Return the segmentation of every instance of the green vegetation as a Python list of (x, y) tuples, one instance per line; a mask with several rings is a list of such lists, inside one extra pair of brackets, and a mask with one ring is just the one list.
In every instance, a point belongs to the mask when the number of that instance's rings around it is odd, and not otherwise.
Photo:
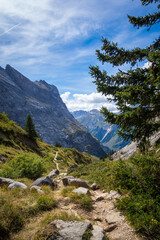
[(25, 129), (30, 139), (33, 139), (37, 137), (37, 132), (36, 132), (34, 124), (30, 114), (28, 114), (26, 120), (25, 125)]
[(83, 208), (83, 209), (87, 211), (91, 211), (93, 208), (93, 201), (90, 195), (81, 194), (71, 193), (70, 195), (70, 199), (75, 203), (80, 205), (79, 206)]
[(74, 188), (73, 186), (68, 186), (64, 188), (63, 187), (62, 193), (63, 197), (69, 197), (71, 201), (77, 204), (82, 208), (87, 211), (91, 211), (93, 208), (93, 201), (90, 195), (80, 194), (74, 193), (72, 192)]
[[(0, 239), (2, 240), (6, 239), (8, 240), (13, 232), (17, 232), (23, 228), (24, 224), (28, 221), (34, 216), (35, 216), (44, 211), (48, 211), (57, 206), (57, 202), (54, 198), (54, 193), (55, 192), (51, 191), (46, 195), (41, 195), (41, 196), (35, 191), (28, 189), (23, 190), (18, 188), (11, 191), (4, 187), (5, 188), (1, 188), (0, 193), (1, 191), (0, 200)], [(21, 179), (21, 181), (28, 185), (32, 183), (26, 179)]]
[(39, 157), (27, 154), (21, 154), (14, 158), (7, 164), (4, 165), (0, 174), (1, 176), (9, 178), (21, 178), (25, 177), (31, 179), (35, 179), (41, 176), (42, 174), (42, 173), (46, 172), (45, 165), (41, 158)]
[(156, 240), (160, 239), (160, 192), (160, 145), (157, 145), (153, 150), (145, 154), (138, 154), (134, 156), (127, 160), (120, 160), (112, 162), (106, 159), (104, 162), (95, 162), (90, 164), (86, 166), (81, 166), (73, 170), (72, 175), (74, 176), (83, 178), (91, 183), (96, 182), (102, 188), (108, 191), (113, 189), (123, 194), (123, 198), (117, 201), (117, 207), (125, 213), (129, 220), (138, 232), (143, 235), (148, 239)]
[(51, 197), (50, 197), (43, 195), (42, 197), (41, 195), (37, 201), (37, 205), (38, 209), (39, 209), (43, 211), (51, 210), (53, 208), (57, 206), (57, 204), (56, 200)]
[[(111, 42), (105, 38), (102, 39), (103, 44), (101, 50), (97, 50), (96, 52), (98, 60), (102, 62), (102, 64), (109, 63), (114, 67), (121, 66), (128, 63), (130, 66), (127, 72), (119, 69), (116, 75), (109, 76), (105, 70), (101, 71), (98, 66), (90, 66), (90, 72), (94, 80), (94, 82), (97, 86), (97, 90), (106, 96), (109, 101), (114, 101), (120, 113), (112, 113), (103, 106), (101, 111), (104, 115), (107, 122), (119, 125), (120, 129), (118, 132), (125, 140), (136, 140), (144, 147), (150, 136), (160, 129), (160, 121), (159, 117), (160, 113), (160, 109), (159, 105), (160, 99), (160, 93), (159, 89), (160, 79), (160, 36), (152, 45), (142, 48), (144, 49), (137, 48), (130, 50), (126, 50), (123, 48), (119, 48), (117, 43)], [(146, 27), (148, 31), (155, 24), (159, 23), (160, 15), (159, 9), (160, 5), (157, 0), (152, 1), (148, 0), (140, 0), (144, 6), (151, 4), (154, 4), (158, 11), (153, 14), (149, 14), (143, 17), (138, 17), (128, 16), (130, 23), (139, 28), (142, 27)], [(142, 68), (143, 60), (151, 63), (150, 67), (146, 68)]]
[(55, 145), (55, 147), (62, 147), (62, 145), (58, 142), (56, 142)]

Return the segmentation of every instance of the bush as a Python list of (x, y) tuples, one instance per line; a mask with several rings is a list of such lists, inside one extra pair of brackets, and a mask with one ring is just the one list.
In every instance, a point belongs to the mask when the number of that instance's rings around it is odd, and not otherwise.
[(37, 205), (38, 209), (44, 211), (51, 210), (51, 209), (56, 207), (57, 205), (57, 201), (51, 197), (50, 197), (43, 195), (42, 197), (41, 195), (37, 201)]
[(24, 223), (24, 219), (22, 211), (19, 207), (17, 207), (12, 203), (11, 202), (4, 199), (5, 198), (0, 197), (0, 240), (9, 239), (9, 236), (11, 232), (15, 232), (20, 230), (22, 227)]
[(25, 177), (31, 179), (35, 179), (41, 176), (45, 171), (44, 163), (42, 161), (39, 157), (36, 157), (31, 155), (21, 154), (23, 155), (19, 155), (11, 160), (8, 164), (4, 166), (1, 172), (1, 176), (5, 177), (14, 178), (21, 178)]

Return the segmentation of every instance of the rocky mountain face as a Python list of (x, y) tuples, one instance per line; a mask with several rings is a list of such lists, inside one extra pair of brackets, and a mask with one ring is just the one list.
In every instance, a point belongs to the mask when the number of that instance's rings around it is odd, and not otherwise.
[(1, 66), (0, 69), (0, 112), (4, 112), (8, 114), (9, 118), (13, 120), (22, 127), (24, 127), (26, 116), (30, 113), (35, 124), (36, 129), (44, 141), (49, 144), (54, 144), (58, 141), (64, 147), (75, 148), (80, 151), (89, 153), (96, 156), (103, 156), (105, 152), (102, 147), (98, 140), (88, 133), (86, 128), (79, 123), (69, 112), (66, 106), (63, 102), (56, 87), (48, 84), (43, 80), (32, 82), (8, 64), (4, 70)]
[(117, 125), (110, 125), (109, 123), (105, 122), (104, 121), (104, 116), (97, 110), (95, 109), (88, 112), (86, 111), (76, 111), (72, 113), (75, 118), (83, 125), (87, 128), (87, 130), (99, 140), (105, 147), (109, 147), (111, 149), (115, 151), (119, 150), (124, 147), (130, 142), (128, 141), (125, 142), (122, 137), (118, 136), (116, 132), (117, 132), (118, 128)]

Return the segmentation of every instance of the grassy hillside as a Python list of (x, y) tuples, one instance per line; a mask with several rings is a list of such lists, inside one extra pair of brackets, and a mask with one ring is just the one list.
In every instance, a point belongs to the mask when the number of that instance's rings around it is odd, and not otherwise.
[[(0, 187), (0, 240), (9, 239), (19, 240), (20, 239), (31, 239), (31, 236), (35, 236), (35, 240), (42, 240), (47, 239), (46, 235), (42, 238), (40, 230), (54, 219), (79, 220), (75, 215), (67, 215), (67, 213), (61, 211), (61, 205), (67, 195), (72, 189), (72, 187), (62, 188), (62, 192), (58, 191), (53, 191), (48, 187), (41, 187), (45, 194), (42, 195), (31, 189), (29, 187), (35, 178), (48, 174), (52, 169), (56, 167), (53, 159), (57, 154), (57, 160), (60, 170), (65, 171), (71, 165), (75, 163), (79, 166), (71, 172), (73, 176), (87, 180), (90, 184), (96, 182), (101, 188), (107, 191), (111, 190), (115, 190), (122, 194), (122, 198), (117, 201), (116, 205), (124, 214), (135, 228), (137, 232), (147, 239), (159, 240), (160, 238), (160, 152), (160, 142), (156, 144), (154, 148), (149, 152), (136, 154), (127, 160), (110, 161), (108, 158), (102, 161), (90, 155), (79, 153), (77, 150), (58, 147), (48, 145), (38, 138), (34, 140), (29, 139), (26, 132), (19, 127), (4, 114), (0, 114), (0, 176), (8, 177), (25, 183), (28, 187), (27, 189), (17, 189), (9, 190), (5, 187)], [(92, 202), (90, 198), (77, 199), (73, 195), (71, 201), (84, 207), (91, 207)], [(64, 201), (64, 205), (70, 203)], [(40, 237), (37, 237), (37, 231)]]
[[(36, 157), (42, 159), (43, 163), (47, 165), (47, 171), (48, 171), (54, 167), (56, 166), (52, 160), (53, 160), (56, 153), (58, 150), (58, 154), (57, 159), (59, 159), (63, 169), (75, 163), (78, 164), (91, 162), (92, 160), (97, 158), (85, 153), (79, 153), (76, 149), (60, 148), (55, 147), (51, 145), (49, 145), (42, 141), (41, 139), (37, 138), (33, 140), (28, 137), (27, 132), (20, 127), (16, 125), (14, 121), (9, 120), (8, 116), (6, 114), (2, 113), (0, 115), (0, 168), (3, 168), (5, 162), (5, 165), (9, 163), (11, 159), (20, 155), (24, 154), (24, 155), (28, 154), (33, 157)], [(63, 163), (62, 165), (62, 161), (63, 159)]]
[[(57, 162), (61, 170), (66, 170), (71, 164), (88, 164), (97, 159), (98, 158), (85, 153), (80, 153), (75, 149), (71, 149), (51, 146), (42, 141), (41, 139), (37, 138), (33, 140), (28, 137), (27, 132), (15, 124), (15, 122), (11, 121), (6, 114), (2, 113), (0, 115), (0, 176), (14, 179), (23, 183), (29, 187), (34, 179), (44, 175), (45, 176), (52, 170), (56, 168), (55, 164), (53, 160), (57, 152)], [(56, 214), (52, 216), (52, 220), (58, 218), (72, 220), (77, 220), (76, 216), (69, 216), (65, 213), (59, 213), (59, 209), (57, 209), (57, 201), (55, 196), (55, 192), (48, 187), (41, 187), (45, 194), (44, 196), (29, 188), (25, 189), (18, 189), (8, 190), (6, 186), (0, 187), (0, 239), (15, 239), (14, 233), (18, 232), (24, 227), (26, 223), (30, 222), (34, 218), (38, 223), (38, 218), (43, 215), (45, 219), (47, 212), (56, 208), (57, 212), (53, 210)], [(35, 228), (38, 232), (38, 224)]]

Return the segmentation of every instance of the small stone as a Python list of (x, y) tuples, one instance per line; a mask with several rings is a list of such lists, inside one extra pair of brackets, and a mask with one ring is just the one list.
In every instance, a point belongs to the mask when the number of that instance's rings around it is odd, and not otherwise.
[(94, 182), (91, 186), (92, 191), (93, 190), (95, 190), (99, 189), (98, 185), (95, 183)]
[(66, 173), (62, 173), (58, 175), (62, 176), (66, 176), (68, 174)]
[(98, 218), (94, 218), (94, 221), (97, 221), (102, 222), (102, 219), (101, 219), (97, 217)]
[(116, 227), (117, 229), (117, 225), (115, 224), (113, 225), (111, 225), (105, 229), (105, 232), (110, 232), (114, 230)]
[(104, 196), (100, 195), (102, 196), (98, 196), (95, 201), (98, 202), (96, 201), (100, 201), (104, 200)]
[(88, 189), (86, 188), (80, 187), (78, 188), (73, 190), (72, 192), (74, 193), (81, 194), (86, 194), (84, 195), (88, 194), (89, 196), (90, 193)]

